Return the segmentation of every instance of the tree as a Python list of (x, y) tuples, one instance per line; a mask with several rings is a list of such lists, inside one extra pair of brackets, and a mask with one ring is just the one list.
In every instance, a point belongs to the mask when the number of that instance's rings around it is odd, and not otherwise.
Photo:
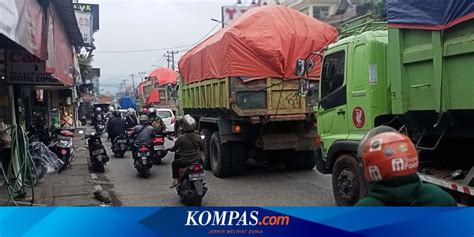
[(92, 67), (93, 55), (91, 54), (88, 55), (84, 54), (79, 54), (78, 57), (78, 61), (80, 69), (81, 75), (83, 82), (85, 82), (88, 80), (92, 80)]

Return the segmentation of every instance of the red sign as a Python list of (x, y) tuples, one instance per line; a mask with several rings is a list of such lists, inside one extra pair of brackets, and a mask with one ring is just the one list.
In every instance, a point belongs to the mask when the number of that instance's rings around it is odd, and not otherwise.
[(364, 110), (360, 107), (355, 107), (352, 114), (352, 118), (354, 126), (359, 129), (364, 127), (365, 123), (365, 114)]

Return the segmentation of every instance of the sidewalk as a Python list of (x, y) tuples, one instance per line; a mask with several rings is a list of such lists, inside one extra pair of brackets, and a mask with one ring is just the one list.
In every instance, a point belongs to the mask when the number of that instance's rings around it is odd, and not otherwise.
[[(50, 174), (45, 177), (38, 183), (34, 189), (35, 197), (34, 205), (43, 206), (96, 206), (101, 205), (101, 202), (94, 198), (93, 192), (96, 191), (96, 185), (99, 183), (105, 183), (103, 176), (99, 175), (91, 174), (88, 169), (87, 159), (89, 154), (87, 150), (87, 146), (82, 139), (81, 141), (82, 135), (78, 135), (74, 137), (73, 141), (75, 152), (75, 157), (72, 164), (72, 168), (67, 168), (59, 174)], [(1, 200), (0, 205), (6, 205), (7, 196), (5, 191), (6, 187), (2, 185), (0, 193)], [(32, 197), (27, 197), (25, 201), (29, 202)]]

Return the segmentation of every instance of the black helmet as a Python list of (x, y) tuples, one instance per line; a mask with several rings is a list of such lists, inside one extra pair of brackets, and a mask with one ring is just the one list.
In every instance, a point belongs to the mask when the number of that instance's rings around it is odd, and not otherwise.
[(183, 118), (183, 131), (186, 132), (195, 132), (193, 131), (197, 129), (197, 123), (195, 119), (191, 116), (188, 114), (186, 114)]
[(114, 117), (120, 117), (120, 112), (118, 111), (113, 111), (112, 114)]
[(144, 125), (148, 123), (148, 116), (146, 115), (141, 115), (139, 118), (139, 120), (140, 124)]
[(157, 110), (154, 108), (152, 107), (148, 109), (148, 116), (151, 118), (155, 118), (157, 115)]

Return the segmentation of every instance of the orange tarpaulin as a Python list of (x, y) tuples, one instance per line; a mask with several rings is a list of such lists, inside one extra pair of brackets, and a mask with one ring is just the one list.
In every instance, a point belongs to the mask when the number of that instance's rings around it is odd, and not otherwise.
[(148, 98), (146, 103), (148, 104), (159, 103), (160, 101), (160, 95), (158, 89), (154, 89), (150, 94)]
[[(295, 79), (295, 67), (297, 59), (307, 57), (312, 52), (322, 50), (329, 44), (335, 41), (338, 36), (337, 30), (329, 24), (320, 21), (287, 7), (274, 5), (258, 7), (248, 11), (226, 28), (216, 33), (187, 52), (179, 61), (179, 70), (185, 82), (190, 82), (213, 78), (220, 78), (234, 76), (257, 78), (275, 77), (289, 79)], [(309, 75), (315, 79), (319, 74), (319, 63)]]
[(161, 67), (151, 72), (148, 77), (151, 78), (155, 77), (157, 80), (159, 84), (159, 86), (161, 86), (169, 84), (176, 84), (177, 80), (177, 73), (174, 71), (168, 68)]

